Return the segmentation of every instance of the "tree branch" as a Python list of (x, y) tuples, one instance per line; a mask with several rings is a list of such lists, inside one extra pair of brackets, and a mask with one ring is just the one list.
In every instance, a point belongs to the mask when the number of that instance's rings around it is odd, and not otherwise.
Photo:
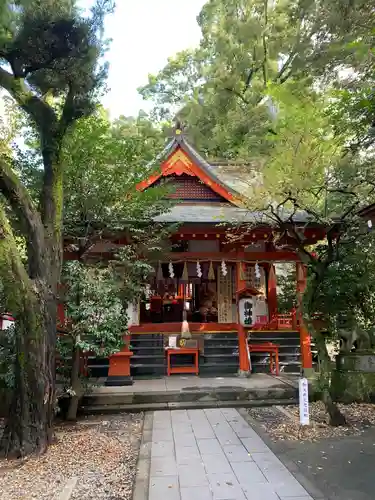
[(268, 61), (268, 52), (267, 41), (266, 37), (268, 25), (268, 0), (264, 0), (264, 27), (262, 35), (263, 55), (263, 62), (262, 66), (263, 70), (263, 76), (264, 86), (266, 89), (268, 78), (268, 67), (267, 69)]
[(54, 110), (45, 102), (41, 99), (28, 88), (23, 79), (17, 78), (3, 68), (0, 67), (0, 86), (7, 90), (25, 112), (31, 117), (41, 130), (49, 124), (53, 124), (57, 122), (57, 119)]
[(233, 89), (228, 87), (224, 87), (224, 91), (225, 90), (234, 94), (242, 100), (245, 104), (249, 105), (250, 102), (239, 92)]
[[(44, 251), (44, 238), (43, 227), (39, 212), (35, 208), (29, 194), (25, 188), (20, 182), (17, 176), (4, 158), (0, 158), (0, 189), (16, 215), (18, 216), (21, 223), (22, 231), (33, 254), (38, 250), (39, 254), (43, 255)], [(40, 257), (33, 260), (33, 269), (30, 268), (30, 278), (37, 274), (41, 275), (42, 269), (40, 268), (41, 262)]]

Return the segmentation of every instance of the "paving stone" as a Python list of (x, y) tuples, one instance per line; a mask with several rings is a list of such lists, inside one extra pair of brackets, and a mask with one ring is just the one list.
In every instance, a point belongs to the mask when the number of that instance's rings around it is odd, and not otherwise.
[(150, 480), (149, 495), (148, 500), (180, 500), (180, 494), (177, 476), (171, 476), (167, 477), (151, 477)]
[(258, 434), (249, 426), (244, 424), (234, 424), (232, 421), (231, 426), (236, 435), (240, 438), (258, 438)]
[(195, 436), (197, 440), (200, 439), (216, 439), (215, 433), (214, 432), (211, 426), (208, 424), (205, 426), (201, 426), (193, 424), (193, 431)]
[(249, 453), (263, 453), (271, 451), (269, 449), (260, 437), (256, 437), (246, 438), (242, 438), (241, 441)]
[(221, 446), (217, 439), (197, 439), (197, 442), (200, 453), (203, 455), (223, 454), (223, 451)]
[(279, 480), (275, 477), (268, 480), (273, 486), (277, 494), (281, 497), (289, 498), (292, 497), (304, 497), (309, 498), (307, 491), (300, 485), (297, 480), (295, 480), (293, 476), (289, 473), (290, 478), (286, 476), (284, 480)]
[(150, 476), (154, 477), (163, 476), (177, 476), (178, 474), (177, 469), (177, 465), (176, 460), (172, 457), (153, 457), (152, 462), (151, 460)]
[(202, 461), (204, 464), (207, 474), (212, 474), (231, 473), (233, 472), (230, 464), (224, 454), (220, 455), (202, 455)]
[(288, 470), (266, 445), (260, 437), (235, 410), (230, 408), (221, 410), (217, 409), (201, 410), (179, 410), (154, 414), (151, 452), (150, 485), (149, 500), (313, 500)]
[(167, 429), (155, 429), (154, 427), (152, 434), (152, 441), (154, 442), (167, 441), (173, 441), (173, 435), (172, 430), (171, 428)]
[(171, 418), (173, 423), (189, 423), (190, 421), (189, 417), (186, 410), (175, 410), (171, 411)]
[(213, 495), (213, 500), (246, 500), (245, 495), (240, 486), (234, 474), (209, 474), (208, 477)]
[[(279, 496), (275, 492), (273, 486), (269, 483), (258, 483), (255, 485), (246, 485), (241, 484), (243, 490), (247, 499), (248, 500), (279, 500)], [(295, 500), (294, 498), (290, 500)]]
[(266, 483), (267, 481), (265, 476), (256, 464), (255, 462), (234, 462), (230, 464), (240, 484), (254, 485), (258, 483)]
[(173, 423), (172, 426), (171, 425), (174, 434), (187, 433), (192, 433), (193, 431), (191, 423), (181, 423), (177, 422), (179, 423)]
[(174, 456), (175, 449), (174, 448), (174, 443), (171, 441), (167, 441), (161, 442), (154, 442), (152, 443), (151, 452), (151, 458), (156, 457), (169, 457)]
[(199, 452), (198, 448), (195, 444), (195, 446), (184, 446), (180, 447), (180, 446), (176, 447), (176, 462), (180, 465), (189, 464), (192, 462), (200, 462), (201, 460), (201, 456)]
[(251, 454), (249, 454), (242, 444), (238, 445), (229, 445), (223, 446), (223, 450), (229, 462), (246, 462), (253, 461)]
[(279, 497), (280, 499), (281, 500), (313, 500), (313, 498), (311, 496), (307, 495), (308, 496), (291, 497), (290, 496), (288, 497), (283, 496)]
[(231, 432), (225, 432), (227, 431), (221, 432), (221, 431), (216, 434), (216, 435), (219, 442), (220, 442), (221, 446), (234, 445), (241, 445), (241, 441), (240, 440), (233, 431)]
[(280, 460), (270, 451), (263, 453), (253, 453), (252, 457), (254, 461), (262, 471), (262, 472), (266, 473), (267, 472), (271, 474), (284, 473), (288, 475), (290, 474), (288, 470)]
[(224, 408), (222, 409), (221, 410), (222, 415), (223, 414), (227, 421), (236, 420), (239, 418), (242, 418), (239, 414), (237, 410), (234, 408)]
[(160, 431), (167, 430), (171, 429), (172, 425), (171, 422), (165, 423), (155, 423), (154, 421), (153, 428), (153, 432), (156, 431)]
[(197, 463), (196, 464), (182, 465), (178, 465), (178, 474), (180, 485), (180, 487), (189, 487), (208, 486), (208, 481), (203, 464)]
[(196, 439), (193, 433), (189, 434), (184, 434), (176, 435), (174, 436), (176, 447), (181, 446), (185, 447), (188, 446), (192, 446), (196, 443)]
[(212, 500), (213, 498), (212, 493), (209, 487), (207, 486), (200, 486), (198, 487), (191, 487), (181, 488), (181, 500)]

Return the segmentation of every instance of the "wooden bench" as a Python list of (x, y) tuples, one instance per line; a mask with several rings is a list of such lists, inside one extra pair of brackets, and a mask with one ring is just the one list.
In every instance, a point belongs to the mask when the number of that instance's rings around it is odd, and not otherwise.
[[(166, 348), (167, 358), (167, 375), (169, 376), (172, 374), (181, 374), (192, 373), (198, 375), (199, 373), (199, 348)], [(180, 354), (191, 354), (195, 356), (194, 365), (188, 366), (183, 366), (171, 367), (171, 355), (178, 355)]]
[[(270, 342), (264, 342), (257, 344), (248, 344), (249, 348), (249, 352), (260, 353), (269, 353), (270, 357), (270, 369), (271, 373), (275, 373), (278, 377), (279, 373), (279, 348), (277, 345)], [(274, 368), (274, 363), (275, 365), (275, 371)]]

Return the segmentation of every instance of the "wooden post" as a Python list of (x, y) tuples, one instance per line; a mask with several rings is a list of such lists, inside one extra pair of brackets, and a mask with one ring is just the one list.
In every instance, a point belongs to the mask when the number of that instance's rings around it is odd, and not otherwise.
[(275, 267), (272, 262), (269, 266), (268, 276), (267, 289), (268, 310), (269, 312), (269, 320), (272, 321), (275, 317), (277, 313), (277, 280), (276, 276)]
[(307, 269), (305, 265), (301, 262), (297, 262), (296, 265), (297, 287), (298, 306), (298, 312), (300, 327), (299, 325), (300, 336), (301, 364), (303, 375), (307, 377), (313, 374), (312, 358), (311, 347), (311, 338), (309, 333), (303, 321), (302, 312), (302, 300), (303, 294), (306, 288), (307, 280)]
[[(247, 347), (247, 334), (246, 330), (240, 323), (239, 319), (238, 304), (237, 305), (237, 320), (238, 336), (239, 358), (239, 374), (249, 374), (250, 370)], [(241, 269), (243, 265), (243, 261), (238, 261), (236, 271), (236, 282), (237, 292), (242, 289), (246, 287), (246, 281), (242, 278), (245, 274), (243, 268)]]

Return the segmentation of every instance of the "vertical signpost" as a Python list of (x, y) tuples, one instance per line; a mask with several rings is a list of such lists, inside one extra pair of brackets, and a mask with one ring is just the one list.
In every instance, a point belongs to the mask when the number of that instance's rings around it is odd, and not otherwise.
[(300, 420), (300, 424), (304, 426), (310, 424), (309, 414), (309, 410), (308, 387), (308, 380), (305, 378), (301, 378), (299, 381), (299, 406)]

